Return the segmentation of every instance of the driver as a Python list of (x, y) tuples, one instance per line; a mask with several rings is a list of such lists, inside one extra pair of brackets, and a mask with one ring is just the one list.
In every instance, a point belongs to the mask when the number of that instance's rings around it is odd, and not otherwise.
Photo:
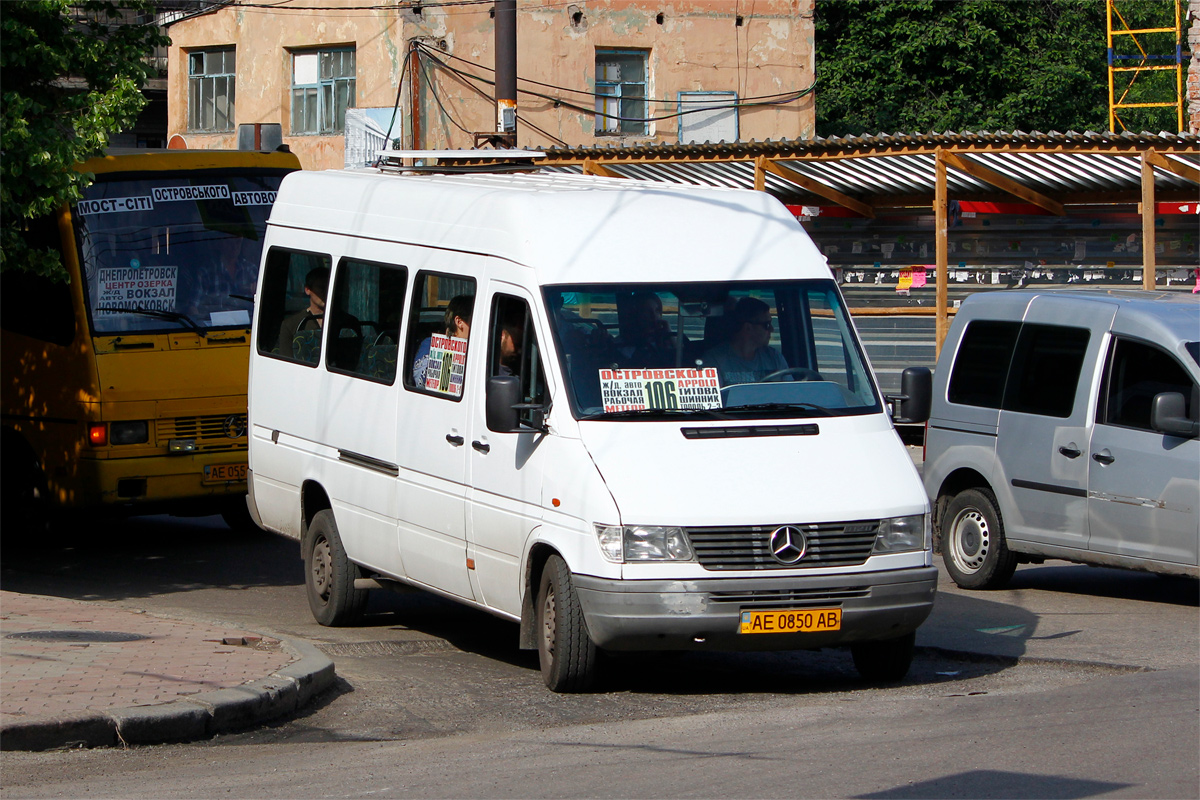
[(758, 382), (771, 373), (788, 369), (788, 365), (778, 351), (769, 345), (771, 334), (774, 329), (771, 319), (770, 307), (763, 301), (752, 297), (742, 297), (733, 308), (733, 316), (736, 327), (729, 341), (707, 351), (703, 357), (704, 366), (718, 368), (722, 386)]

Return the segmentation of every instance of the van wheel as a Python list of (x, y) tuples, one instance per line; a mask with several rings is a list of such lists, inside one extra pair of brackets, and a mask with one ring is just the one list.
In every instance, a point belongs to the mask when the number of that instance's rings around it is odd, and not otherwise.
[(943, 560), (950, 576), (959, 587), (971, 589), (990, 589), (1003, 587), (1015, 572), (1017, 557), (1007, 548), (1003, 526), (994, 496), (985, 489), (969, 489), (961, 492), (951, 500), (941, 518), (941, 536)]
[(851, 652), (856, 669), (864, 680), (873, 683), (891, 683), (900, 681), (907, 675), (913, 659), (915, 646), (915, 631), (895, 639), (863, 642), (851, 644)]
[(368, 590), (354, 589), (354, 580), (362, 576), (359, 567), (348, 560), (338, 532), (333, 512), (327, 509), (317, 513), (304, 534), (302, 547), (308, 600), (315, 619), (323, 626), (339, 627), (352, 625), (360, 620), (367, 600)]
[(594, 684), (596, 668), (596, 649), (586, 630), (581, 609), (568, 567), (560, 556), (554, 555), (548, 559), (541, 576), (537, 598), (537, 621), (539, 661), (544, 682), (552, 691), (566, 693), (587, 691)]

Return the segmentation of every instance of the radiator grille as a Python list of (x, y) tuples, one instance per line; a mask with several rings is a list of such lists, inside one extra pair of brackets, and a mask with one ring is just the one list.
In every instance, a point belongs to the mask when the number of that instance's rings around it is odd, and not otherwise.
[[(166, 447), (170, 439), (194, 439), (199, 451), (228, 450), (243, 450), (247, 448), (246, 429), (246, 414), (229, 415), (222, 415), (182, 417), (159, 419), (156, 423), (157, 445)], [(235, 438), (230, 438), (229, 433), (237, 433)]]
[(803, 531), (807, 539), (807, 553), (798, 563), (789, 565), (779, 563), (772, 556), (769, 543), (770, 535), (779, 526), (727, 527), (695, 527), (685, 529), (701, 566), (708, 570), (778, 570), (860, 565), (868, 558), (874, 545), (879, 524), (877, 520), (812, 525), (798, 524), (793, 525)]

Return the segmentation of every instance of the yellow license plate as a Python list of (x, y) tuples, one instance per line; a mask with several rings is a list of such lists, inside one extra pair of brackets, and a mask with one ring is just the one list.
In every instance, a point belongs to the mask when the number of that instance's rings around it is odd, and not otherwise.
[(741, 614), (740, 633), (748, 634), (791, 633), (835, 631), (840, 630), (841, 616), (841, 609), (834, 608), (816, 609), (776, 610), (764, 611), (745, 611)]
[(222, 464), (205, 466), (203, 481), (205, 483), (245, 482), (247, 475), (247, 464)]

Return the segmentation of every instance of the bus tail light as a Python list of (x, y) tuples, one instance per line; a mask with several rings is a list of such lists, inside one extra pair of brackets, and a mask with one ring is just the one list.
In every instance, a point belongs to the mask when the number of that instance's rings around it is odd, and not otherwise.
[(104, 423), (95, 423), (88, 426), (88, 439), (90, 444), (95, 447), (102, 447), (108, 445), (108, 436), (107, 425)]

